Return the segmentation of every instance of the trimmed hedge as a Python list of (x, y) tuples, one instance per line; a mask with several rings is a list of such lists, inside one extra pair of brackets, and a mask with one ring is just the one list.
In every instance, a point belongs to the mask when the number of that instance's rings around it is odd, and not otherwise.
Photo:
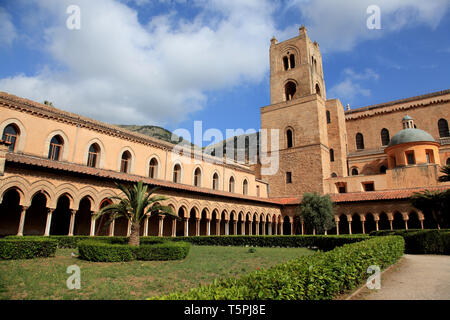
[(30, 259), (42, 257), (54, 257), (58, 245), (57, 241), (51, 239), (39, 237), (29, 237), (25, 238), (21, 238), (9, 239), (5, 238), (0, 240), (0, 259), (10, 260), (15, 259)]
[(405, 253), (410, 254), (443, 254), (447, 255), (450, 254), (450, 232), (448, 229), (442, 230), (429, 230), (416, 229), (412, 230), (386, 230), (369, 233), (374, 236), (398, 235), (403, 237), (405, 241)]
[(200, 286), (185, 293), (174, 293), (161, 297), (151, 298), (165, 300), (327, 300), (332, 299), (338, 294), (357, 287), (361, 282), (368, 277), (367, 268), (372, 265), (377, 265), (383, 269), (394, 263), (404, 254), (404, 239), (399, 236), (389, 236), (372, 238), (368, 240), (342, 246), (327, 252), (318, 252), (310, 256), (302, 257), (276, 266), (269, 269), (250, 273), (239, 279), (216, 280), (210, 285)]
[[(284, 236), (273, 235), (271, 236), (209, 236), (171, 237), (140, 237), (141, 244), (150, 244), (171, 241), (177, 242), (179, 241), (192, 243), (193, 245), (222, 246), (244, 246), (267, 247), (315, 247), (323, 251), (331, 250), (338, 246), (350, 243), (361, 241), (369, 238), (369, 235), (339, 235), (341, 236), (331, 235), (326, 236), (324, 235), (306, 235)], [(97, 237), (83, 236), (51, 236), (42, 238), (49, 238), (58, 241), (58, 248), (77, 248), (79, 242), (86, 240), (98, 240), (118, 244), (124, 244), (128, 243), (128, 237), (115, 237), (101, 236)], [(28, 238), (28, 236), (23, 237), (13, 236), (8, 236), (9, 239), (20, 238)]]
[(188, 255), (191, 244), (184, 242), (163, 242), (161, 241), (152, 243), (142, 244), (138, 247), (126, 244), (122, 244), (115, 242), (115, 238), (109, 241), (89, 240), (80, 241), (78, 244), (79, 258), (85, 260), (95, 262), (123, 262), (135, 260), (151, 261), (160, 260), (158, 261), (179, 260), (183, 259)]

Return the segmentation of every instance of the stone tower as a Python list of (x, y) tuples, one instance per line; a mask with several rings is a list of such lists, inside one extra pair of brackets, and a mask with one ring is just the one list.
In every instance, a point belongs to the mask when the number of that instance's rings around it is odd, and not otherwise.
[[(327, 108), (326, 94), (323, 74), (321, 54), (317, 42), (312, 42), (308, 36), (306, 28), (301, 26), (299, 36), (280, 43), (274, 37), (271, 41), (270, 56), (271, 105), (261, 108), (261, 119), (262, 137), (267, 131), (267, 142), (261, 146), (263, 152), (267, 152), (272, 158), (279, 157), (278, 170), (272, 174), (266, 174), (262, 171), (262, 179), (270, 184), (270, 197), (300, 196), (305, 192), (312, 192), (327, 193), (326, 187), (322, 180), (330, 178), (331, 170), (328, 124), (332, 118), (336, 117), (337, 131), (336, 143), (346, 145), (339, 127), (345, 127), (344, 111), (338, 100), (331, 100), (331, 112)], [(345, 146), (341, 146), (339, 150), (333, 154), (335, 158), (345, 157)], [(278, 130), (279, 137), (277, 145), (272, 139), (275, 133), (271, 130)], [(344, 167), (342, 164), (338, 174), (343, 174)]]

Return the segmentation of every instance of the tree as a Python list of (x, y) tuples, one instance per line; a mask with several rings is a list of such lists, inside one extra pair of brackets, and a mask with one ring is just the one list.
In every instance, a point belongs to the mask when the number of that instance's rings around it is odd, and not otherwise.
[(441, 168), (440, 172), (445, 174), (439, 177), (439, 182), (449, 182), (450, 180), (450, 165), (446, 165)]
[(416, 209), (420, 210), (424, 213), (430, 213), (434, 220), (438, 223), (440, 227), (447, 227), (449, 223), (450, 205), (450, 189), (442, 192), (438, 191), (432, 191), (426, 190), (422, 192), (415, 192), (410, 199), (411, 203)]
[(140, 224), (143, 219), (156, 215), (164, 215), (173, 217), (179, 220), (179, 217), (172, 211), (171, 207), (166, 206), (162, 206), (159, 202), (169, 199), (164, 196), (152, 196), (159, 188), (154, 188), (148, 191), (148, 186), (141, 181), (137, 183), (129, 187), (120, 184), (116, 184), (119, 189), (125, 194), (125, 198), (115, 197), (110, 197), (109, 200), (118, 200), (118, 203), (113, 203), (103, 208), (95, 215), (95, 219), (107, 214), (109, 214), (110, 222), (120, 217), (125, 217), (131, 222), (131, 231), (129, 239), (129, 245), (140, 246)]
[(323, 233), (326, 231), (331, 229), (334, 225), (334, 215), (333, 204), (329, 195), (321, 195), (317, 193), (304, 193), (302, 201), (300, 205), (297, 210), (297, 217), (302, 218), (306, 226), (313, 229), (319, 233)]
[(52, 107), (54, 107), (52, 102), (45, 100), (44, 103), (46, 105)]

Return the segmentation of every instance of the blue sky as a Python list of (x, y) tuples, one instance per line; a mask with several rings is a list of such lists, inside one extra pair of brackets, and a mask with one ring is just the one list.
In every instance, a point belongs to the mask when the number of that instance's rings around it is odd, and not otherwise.
[[(449, 1), (445, 0), (286, 0), (280, 1), (254, 0), (40, 0), (0, 0), (0, 90), (37, 101), (50, 100), (59, 108), (111, 123), (159, 125), (171, 130), (179, 128), (192, 129), (194, 120), (203, 121), (203, 128), (232, 129), (260, 129), (259, 108), (270, 104), (269, 69), (269, 40), (274, 36), (280, 41), (296, 36), (300, 25), (305, 24), (312, 40), (318, 41), (323, 55), (327, 97), (339, 99), (353, 108), (380, 103), (450, 88), (450, 36)], [(368, 5), (378, 5), (381, 11), (381, 30), (369, 30), (366, 26)], [(81, 17), (81, 30), (69, 30), (66, 25), (68, 5), (79, 5)]]

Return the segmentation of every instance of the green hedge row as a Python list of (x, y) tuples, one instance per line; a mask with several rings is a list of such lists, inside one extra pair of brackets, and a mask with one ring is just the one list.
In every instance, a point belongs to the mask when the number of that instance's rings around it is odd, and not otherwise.
[(373, 236), (377, 236), (398, 235), (403, 237), (405, 241), (405, 253), (410, 254), (441, 254), (450, 255), (450, 230), (446, 229), (442, 230), (429, 230), (415, 229), (413, 230), (386, 230), (369, 233)]
[[(165, 241), (175, 241), (189, 242), (195, 245), (222, 246), (244, 246), (267, 247), (315, 247), (323, 251), (331, 250), (338, 246), (350, 243), (361, 241), (370, 238), (366, 235), (339, 235), (341, 236), (331, 235), (327, 236), (321, 235), (316, 235), (274, 236), (207, 236), (175, 237), (176, 238), (168, 237), (163, 238), (157, 237), (140, 237), (141, 244), (148, 244), (157, 243)], [(99, 237), (81, 236), (50, 236), (48, 237), (41, 237), (57, 240), (59, 248), (77, 248), (79, 242), (86, 240), (97, 240), (106, 241), (117, 244), (125, 244), (129, 241), (127, 237), (111, 237), (103, 236)], [(25, 237), (10, 236), (6, 238), (23, 238)]]
[(190, 248), (190, 243), (182, 242), (165, 242), (141, 244), (139, 247), (131, 246), (127, 244), (118, 243), (115, 239), (109, 239), (109, 241), (89, 240), (80, 241), (78, 244), (79, 257), (84, 260), (95, 262), (122, 262), (136, 260), (151, 261), (160, 260), (158, 261), (177, 260), (183, 259), (188, 255)]
[(317, 300), (332, 299), (338, 294), (357, 287), (361, 282), (369, 276), (367, 270), (370, 265), (377, 265), (383, 269), (393, 264), (404, 254), (404, 239), (399, 236), (389, 236), (372, 238), (368, 240), (342, 246), (327, 252), (318, 252), (310, 256), (302, 257), (276, 266), (269, 269), (250, 273), (239, 279), (216, 280), (211, 284), (192, 289), (186, 293), (174, 293), (161, 297), (151, 298), (165, 300)]
[(9, 260), (14, 259), (31, 259), (41, 257), (54, 257), (58, 245), (57, 241), (40, 237), (29, 237), (23, 238), (7, 239), (0, 239), (0, 259), (5, 259)]

